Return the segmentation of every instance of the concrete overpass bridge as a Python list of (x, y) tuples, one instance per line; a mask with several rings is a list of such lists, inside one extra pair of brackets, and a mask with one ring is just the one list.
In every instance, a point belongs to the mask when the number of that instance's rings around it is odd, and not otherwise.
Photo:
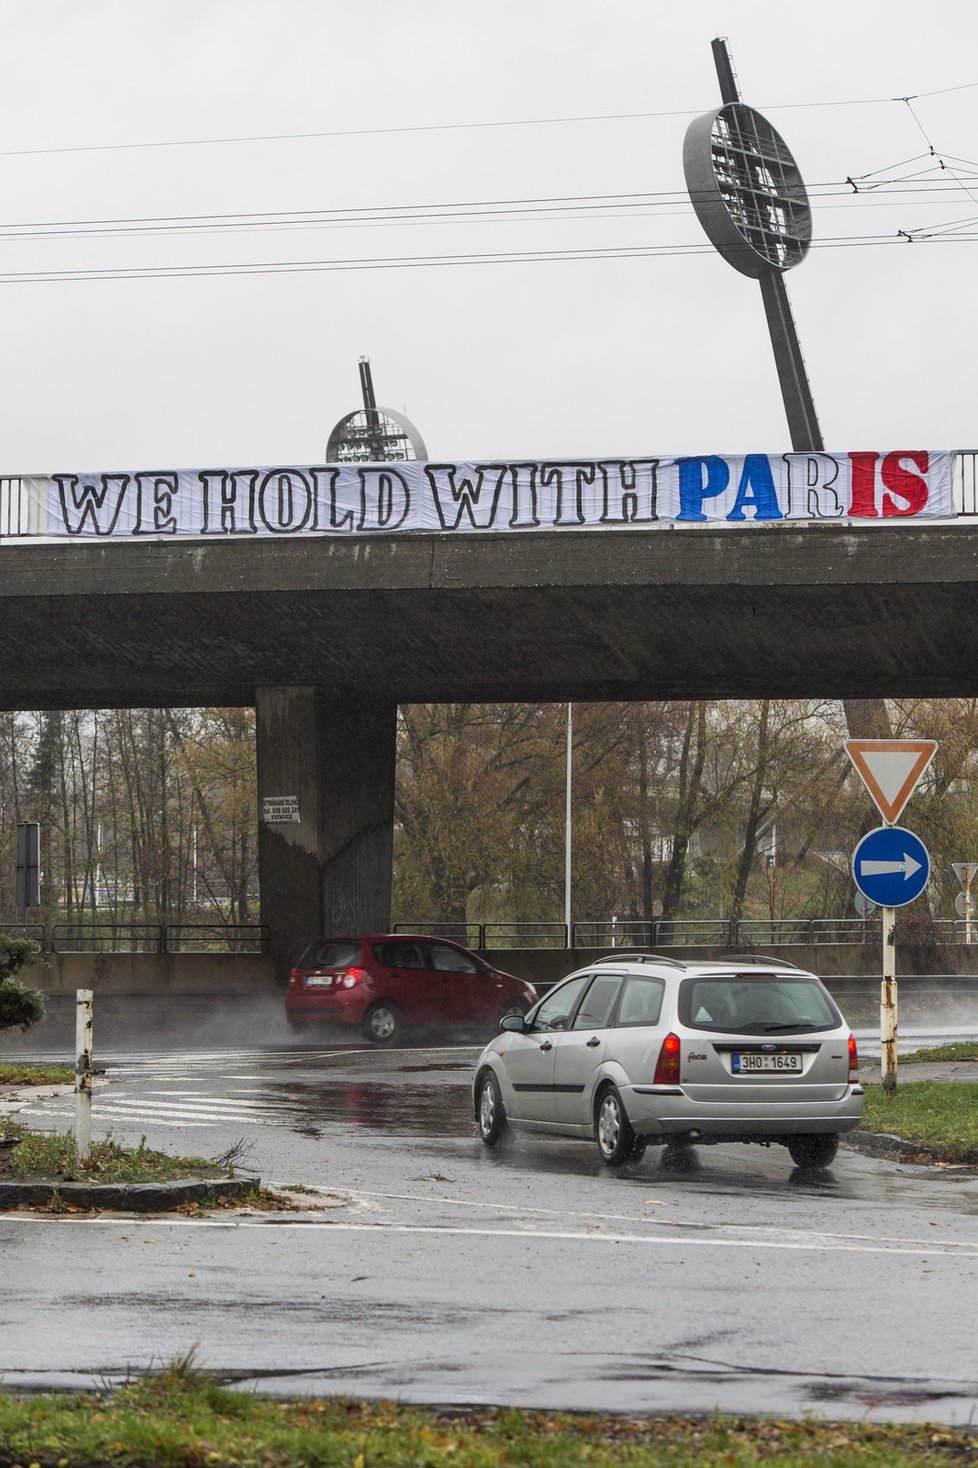
[(967, 514), (935, 522), (717, 524), (506, 533), (426, 533), (251, 539), (242, 538), (3, 543), (0, 549), (0, 706), (9, 709), (218, 705), (256, 707), (259, 798), (298, 797), (298, 821), (260, 825), (259, 855), (263, 921), (271, 927), (273, 957), (286, 964), (311, 933), (389, 925), (397, 705), (414, 701), (658, 700), (667, 698), (945, 696), (973, 693), (978, 685), (978, 517)]

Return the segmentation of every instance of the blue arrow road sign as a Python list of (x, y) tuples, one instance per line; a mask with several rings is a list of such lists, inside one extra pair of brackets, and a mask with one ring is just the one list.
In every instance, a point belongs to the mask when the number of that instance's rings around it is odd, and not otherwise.
[(865, 835), (855, 849), (852, 859), (853, 876), (857, 887), (870, 901), (884, 907), (894, 908), (911, 902), (923, 891), (929, 879), (930, 859), (926, 848), (915, 834), (901, 827), (886, 826), (876, 828)]

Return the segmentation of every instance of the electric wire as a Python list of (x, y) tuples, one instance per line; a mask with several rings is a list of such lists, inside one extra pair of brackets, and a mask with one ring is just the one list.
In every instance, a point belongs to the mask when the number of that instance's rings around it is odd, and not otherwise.
[[(660, 218), (674, 210), (689, 211), (689, 195), (681, 190), (652, 192), (447, 202), (428, 204), (357, 206), (341, 208), (161, 216), (144, 216), (42, 221), (0, 224), (0, 240), (75, 238), (202, 233), (342, 225), (346, 227), (395, 226), (410, 223), (453, 224), (517, 219), (537, 223), (572, 215), (608, 218), (611, 211), (631, 210), (616, 217), (639, 217), (639, 211), (655, 210)], [(849, 190), (839, 181), (809, 186), (810, 200), (823, 205), (833, 199), (849, 200), (853, 194), (930, 195), (957, 191), (958, 184), (924, 176), (927, 171), (893, 180), (880, 179), (863, 189), (856, 186), (887, 171), (846, 179)]]
[[(444, 132), (642, 120), (700, 115), (711, 107), (618, 113), (582, 114), (539, 118), (507, 119), (279, 133), (99, 144), (81, 144), (49, 147), (0, 150), (0, 157), (20, 157), (152, 149), (222, 146), (352, 137), (402, 135), (421, 133)], [(772, 111), (854, 106), (870, 106), (912, 101), (978, 87), (978, 81), (912, 94), (908, 97), (878, 97), (767, 104), (760, 110)]]
[[(334, 260), (269, 261), (205, 265), (87, 268), (44, 271), (0, 272), (0, 284), (42, 284), (123, 280), (159, 280), (314, 273), (394, 270), (487, 265), (578, 262), (709, 255), (716, 252), (708, 242), (685, 245), (595, 247), (591, 249), (557, 249), (461, 253), (424, 256), (356, 257)], [(844, 237), (814, 242), (814, 249), (875, 247), (904, 243), (897, 235)], [(968, 243), (978, 240), (978, 232), (973, 236), (930, 240), (926, 243)]]

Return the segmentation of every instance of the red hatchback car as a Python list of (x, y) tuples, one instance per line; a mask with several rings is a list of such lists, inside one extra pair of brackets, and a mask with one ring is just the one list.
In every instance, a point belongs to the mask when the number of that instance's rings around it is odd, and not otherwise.
[(463, 1029), (496, 1032), (504, 1016), (526, 1013), (538, 997), (534, 986), (494, 968), (472, 952), (448, 940), (417, 935), (389, 934), (322, 939), (310, 944), (292, 971), (285, 998), (287, 1021), (295, 1031), (320, 1022), (356, 1026), (368, 1040), (389, 1044), (411, 1026), (450, 1026)]

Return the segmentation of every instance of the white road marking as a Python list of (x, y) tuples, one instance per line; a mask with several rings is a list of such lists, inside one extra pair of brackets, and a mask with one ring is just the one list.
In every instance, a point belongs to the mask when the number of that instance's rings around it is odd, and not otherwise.
[[(694, 1236), (653, 1236), (622, 1232), (608, 1233), (574, 1230), (530, 1230), (388, 1223), (350, 1223), (314, 1220), (292, 1221), (277, 1214), (229, 1219), (198, 1219), (154, 1216), (151, 1221), (136, 1215), (135, 1223), (155, 1231), (170, 1228), (236, 1229), (256, 1227), (295, 1230), (456, 1238), (461, 1237), (518, 1239), (528, 1243), (555, 1242), (625, 1245), (634, 1245), (650, 1249), (761, 1249), (793, 1252), (879, 1254), (937, 1259), (978, 1258), (978, 1248), (948, 1250), (934, 1247), (889, 1247), (846, 1240), (844, 1236), (815, 1236), (806, 1241), (743, 1239), (712, 1239)], [(33, 1222), (52, 1225), (65, 1221), (72, 1227), (134, 1227), (134, 1216), (72, 1216), (68, 1221), (58, 1216), (26, 1214), (0, 1215), (9, 1222)]]
[[(776, 1231), (779, 1237), (801, 1241), (813, 1239), (834, 1239), (862, 1243), (909, 1245), (934, 1246), (946, 1251), (973, 1250), (975, 1245), (951, 1239), (906, 1239), (895, 1236), (854, 1234), (837, 1234), (831, 1232), (787, 1229), (780, 1225), (704, 1224), (700, 1220), (662, 1219), (651, 1216), (640, 1221), (651, 1227), (694, 1228), (698, 1231), (709, 1230), (736, 1230), (743, 1235), (763, 1238), (767, 1233)], [(634, 1215), (565, 1209), (551, 1209), (515, 1203), (487, 1202), (448, 1197), (345, 1189), (338, 1187), (322, 1187), (321, 1191), (329, 1197), (346, 1196), (353, 1202), (361, 1198), (417, 1202), (486, 1210), (491, 1209), (498, 1213), (536, 1215), (544, 1217), (584, 1218), (594, 1222), (636, 1222)], [(268, 1186), (287, 1191), (287, 1184), (271, 1182)], [(308, 1192), (316, 1192), (321, 1190), (306, 1184)]]

